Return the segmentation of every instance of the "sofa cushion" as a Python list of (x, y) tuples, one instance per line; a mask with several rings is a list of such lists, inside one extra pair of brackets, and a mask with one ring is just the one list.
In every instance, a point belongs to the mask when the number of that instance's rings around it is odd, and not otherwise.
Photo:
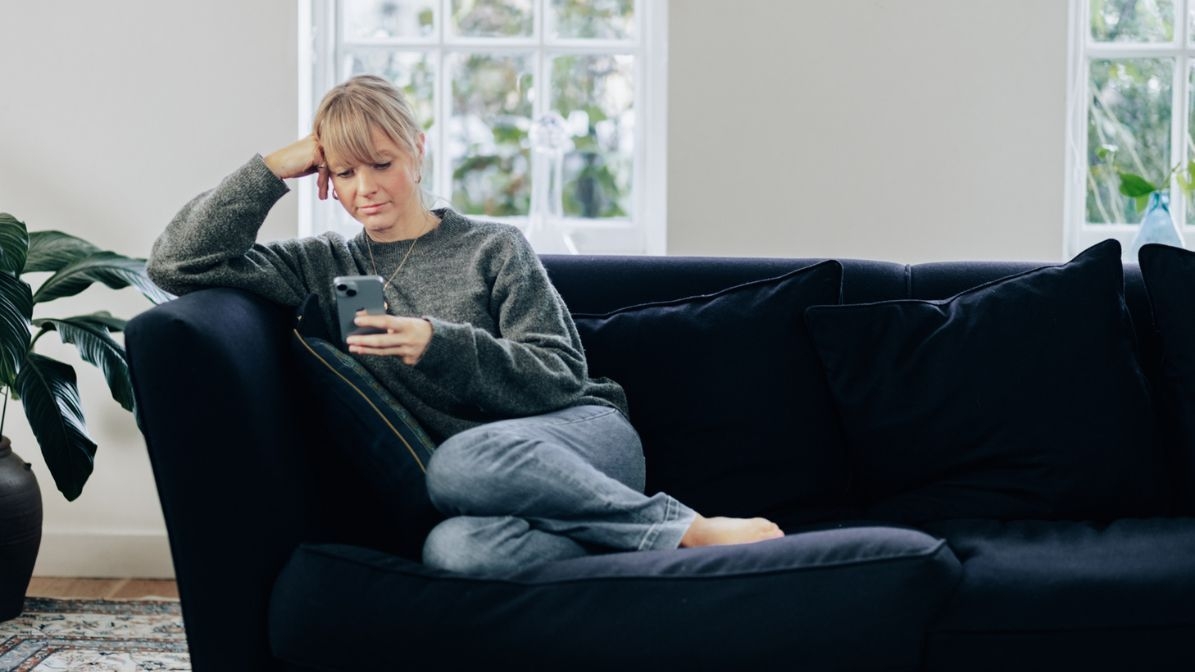
[(528, 669), (771, 669), (784, 661), (798, 661), (803, 669), (918, 669), (925, 627), (958, 581), (959, 564), (945, 544), (917, 531), (889, 528), (859, 528), (796, 535), (750, 545), (610, 554), (548, 563), (504, 579), (484, 579), (440, 572), (375, 551), (342, 545), (307, 545), (299, 548), (282, 571), (271, 596), (269, 631), (274, 654), (285, 660), (324, 670), (395, 669), (399, 661), (415, 669), (479, 669), (504, 662)]
[(1167, 411), (1164, 415), (1174, 439), (1169, 460), (1173, 490), (1179, 494), (1179, 505), (1185, 514), (1195, 513), (1195, 301), (1195, 252), (1164, 245), (1145, 245), (1139, 252), (1140, 265), (1162, 350), (1160, 382), (1162, 407)]
[[(959, 651), (978, 664), (967, 669), (1195, 669), (1195, 650), (1189, 637), (1195, 633), (1195, 578), (1191, 558), (1195, 557), (1195, 519), (1189, 518), (1124, 519), (1107, 525), (1058, 521), (945, 521), (926, 525), (927, 530), (946, 539), (963, 565), (963, 580), (938, 621), (931, 628), (931, 669), (959, 669)], [(1147, 647), (1141, 648), (1143, 632), (1151, 632)], [(1186, 634), (1185, 641), (1167, 633)]]
[(1148, 628), (1195, 625), (1195, 571), (1191, 571), (1195, 550), (1195, 518), (1147, 518), (1118, 520), (1106, 524), (1078, 521), (1008, 521), (974, 520), (941, 521), (924, 525), (927, 532), (945, 539), (964, 566), (963, 580), (934, 629), (939, 630), (1038, 630)]
[(436, 446), (408, 411), (354, 358), (323, 338), (305, 335), (296, 328), (292, 341), (293, 357), (305, 387), (306, 407), (318, 415), (322, 427), (322, 454), (328, 458), (345, 460), (360, 487), (368, 492), (363, 500), (370, 502), (368, 519), (372, 528), (389, 538), (386, 548), (397, 550), (408, 557), (419, 558), (425, 536), (442, 517), (432, 506), (426, 490), (425, 469)]
[(1150, 392), (1136, 358), (1132, 325), (1123, 300), (1123, 279), (1119, 244), (1111, 240), (1088, 249), (1066, 265), (1045, 267), (985, 284), (941, 301), (907, 300), (809, 308), (806, 316), (833, 390), (861, 494), (871, 502), (869, 516), (908, 522), (952, 518), (1109, 518), (1152, 513), (1160, 507), (1160, 460), (1156, 454)]
[(848, 479), (841, 438), (825, 377), (802, 321), (803, 310), (810, 305), (839, 302), (842, 266), (830, 260), (773, 278), (750, 282), (706, 295), (626, 307), (603, 315), (574, 315), (586, 352), (591, 375), (610, 377), (624, 386), (630, 407), (630, 419), (641, 435), (648, 464), (648, 492), (664, 491), (708, 515), (775, 515), (779, 518), (816, 518), (842, 503)]

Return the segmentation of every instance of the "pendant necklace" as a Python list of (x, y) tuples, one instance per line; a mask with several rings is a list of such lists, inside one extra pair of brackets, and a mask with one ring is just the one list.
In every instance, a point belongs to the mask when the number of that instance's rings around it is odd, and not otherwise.
[[(388, 287), (393, 290), (397, 291), (392, 284), (392, 281), (401, 270), (412, 253), (420, 237), (428, 232), (426, 230), (414, 239), (398, 265), (388, 278), (384, 280), (383, 291), (385, 295), (385, 288)], [(372, 250), (372, 242), (368, 233), (364, 232), (364, 236), (366, 241), (372, 267), (375, 275), (381, 275), (378, 271), (375, 259)], [(390, 314), (389, 300), (384, 298), (384, 308), (387, 314)]]

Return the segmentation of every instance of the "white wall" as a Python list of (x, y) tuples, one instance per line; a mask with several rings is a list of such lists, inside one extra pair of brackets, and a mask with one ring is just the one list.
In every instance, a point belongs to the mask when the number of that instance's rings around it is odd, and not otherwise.
[[(673, 0), (670, 13), (668, 250), (673, 254), (861, 257), (905, 261), (940, 259), (1058, 259), (1062, 249), (1066, 3), (1061, 0), (860, 0), (849, 2), (758, 0)], [(145, 256), (160, 229), (185, 201), (257, 152), (275, 148), (296, 136), (296, 2), (283, 0), (211, 0), (185, 3), (156, 0), (63, 0), (39, 2), (0, 1), (0, 211), (12, 212), (36, 229), (60, 228), (122, 253)], [(77, 364), (90, 430), (100, 446), (95, 473), (78, 502), (66, 503), (56, 492), (20, 414), (13, 408), (4, 430), (24, 458), (34, 463), (46, 504), (45, 538), (38, 574), (155, 576), (171, 574), (162, 521), (144, 445), (130, 416), (111, 401), (99, 373), (62, 347), (44, 350)], [(128, 318), (146, 306), (135, 291), (94, 290), (45, 311), (45, 315), (107, 309)], [(297, 208), (293, 195), (276, 207), (262, 234), (267, 240), (293, 235)], [(212, 433), (212, 459), (238, 459), (220, 453), (220, 434)]]
[[(259, 151), (269, 151), (297, 136), (297, 14), (293, 0), (206, 0), (202, 3), (141, 0), (27, 2), (0, 0), (0, 211), (9, 211), (35, 229), (61, 229), (127, 255), (146, 256), (158, 232), (187, 200)], [(43, 351), (76, 364), (90, 431), (99, 446), (94, 474), (78, 501), (67, 503), (56, 490), (18, 407), (10, 407), (4, 432), (12, 437), (15, 451), (34, 465), (45, 503), (44, 541), (36, 573), (102, 576), (168, 576), (172, 573), (161, 514), (143, 441), (130, 415), (112, 401), (100, 373), (61, 345)], [(41, 308), (41, 315), (68, 315), (105, 308), (129, 318), (149, 305), (135, 291), (99, 289)], [(273, 238), (294, 235), (295, 198), (288, 198), (271, 216), (264, 235)], [(237, 456), (220, 454), (220, 433), (233, 428), (213, 428), (212, 458), (235, 462)], [(59, 345), (51, 335), (40, 344)]]
[(857, 0), (849, 2), (749, 0), (673, 0), (670, 13), (668, 253), (824, 257), (861, 257), (905, 262), (958, 259), (1060, 259), (1063, 247), (1064, 165), (1067, 3), (1062, 0)]

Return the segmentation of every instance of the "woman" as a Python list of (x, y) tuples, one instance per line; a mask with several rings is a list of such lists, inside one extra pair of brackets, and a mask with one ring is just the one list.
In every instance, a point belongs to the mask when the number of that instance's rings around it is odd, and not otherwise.
[[(283, 304), (296, 305), (314, 291), (326, 308), (334, 305), (332, 277), (369, 273), (383, 277), (388, 314), (356, 317), (356, 324), (384, 332), (349, 337), (348, 348), (417, 418), (440, 445), (428, 465), (427, 484), (432, 503), (448, 518), (432, 531), (423, 547), (425, 564), (471, 573), (498, 573), (549, 560), (583, 556), (595, 549), (655, 549), (753, 542), (783, 536), (778, 527), (765, 519), (705, 518), (666, 494), (643, 495), (645, 467), (639, 438), (627, 420), (624, 393), (614, 381), (589, 379), (579, 336), (566, 308), (521, 232), (507, 225), (471, 221), (449, 209), (427, 210), (420, 187), (425, 141), (401, 92), (381, 78), (360, 75), (328, 92), (315, 115), (313, 133), (262, 158), (258, 156), (185, 206), (154, 245), (149, 273), (160, 286), (178, 294), (213, 285), (246, 289)], [(320, 200), (331, 194), (364, 229), (348, 241), (336, 233), (266, 244), (254, 243), (269, 208), (289, 189), (282, 180), (315, 175)]]

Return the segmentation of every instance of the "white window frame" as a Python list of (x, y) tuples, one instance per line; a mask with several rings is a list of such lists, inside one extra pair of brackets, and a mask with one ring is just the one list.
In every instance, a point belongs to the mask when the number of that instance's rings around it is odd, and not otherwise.
[[(1114, 224), (1088, 224), (1086, 214), (1087, 144), (1089, 61), (1096, 59), (1119, 58), (1172, 58), (1175, 63), (1172, 86), (1172, 112), (1170, 156), (1187, 160), (1186, 140), (1193, 64), (1195, 66), (1195, 45), (1189, 43), (1188, 7), (1195, 4), (1195, 0), (1174, 0), (1174, 42), (1162, 44), (1097, 43), (1090, 38), (1090, 0), (1069, 0), (1070, 23), (1068, 40), (1069, 54), (1068, 65), (1066, 190), (1065, 225), (1065, 254), (1069, 257), (1097, 242), (1109, 238), (1117, 238), (1126, 248), (1140, 227), (1138, 222)], [(1185, 239), (1190, 241), (1195, 233), (1195, 226), (1186, 225), (1188, 204), (1185, 198), (1171, 197), (1169, 207), (1173, 220), (1178, 223)], [(1176, 185), (1170, 184), (1171, 194), (1177, 194)], [(1174, 158), (1170, 166), (1181, 159)]]
[[(536, 5), (534, 34), (527, 38), (467, 38), (451, 36), (446, 28), (450, 0), (438, 0), (440, 13), (434, 37), (389, 40), (372, 44), (405, 50), (449, 53), (453, 48), (480, 47), (499, 52), (504, 50), (535, 51), (536, 82), (546, 82), (547, 55), (562, 53), (607, 53), (611, 48), (635, 57), (635, 148), (629, 218), (590, 219), (575, 217), (566, 218), (565, 227), (571, 231), (584, 232), (587, 243), (581, 253), (666, 254), (667, 186), (667, 31), (668, 0), (635, 0), (635, 40), (623, 41), (547, 39), (543, 11), (550, 0), (532, 0)], [(338, 0), (299, 0), (299, 135), (310, 133), (313, 113), (322, 95), (344, 77), (338, 71), (343, 61), (340, 51)], [(299, 235), (306, 236), (321, 233), (326, 227), (317, 219), (315, 187), (306, 179), (299, 184)], [(450, 196), (452, 167), (446, 156), (434, 162), (436, 195)], [(438, 76), (434, 105), (436, 119), (446, 119), (451, 85), (444, 76)], [(437, 148), (446, 146), (442, 138), (449, 124), (439, 123), (429, 134), (429, 141)], [(537, 96), (533, 104), (533, 119), (547, 112), (547, 96)], [(509, 222), (525, 229), (527, 217), (475, 217)], [(444, 58), (436, 59), (442, 73)]]

